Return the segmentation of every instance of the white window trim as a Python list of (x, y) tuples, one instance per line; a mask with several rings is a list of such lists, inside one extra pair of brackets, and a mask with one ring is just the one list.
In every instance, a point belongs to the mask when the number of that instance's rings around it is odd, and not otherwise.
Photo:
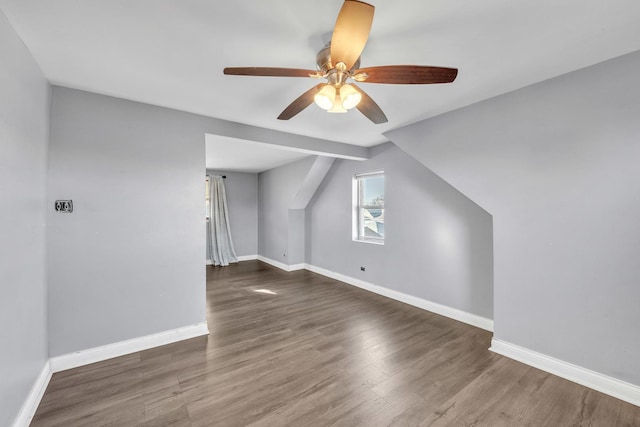
[[(384, 245), (385, 238), (360, 237), (359, 208), (359, 193), (358, 182), (360, 178), (365, 178), (379, 175), (384, 176), (384, 170), (378, 170), (374, 171), (354, 174), (352, 180), (352, 241), (360, 243), (365, 243), (379, 245)], [(385, 193), (386, 191), (386, 178), (385, 180)]]

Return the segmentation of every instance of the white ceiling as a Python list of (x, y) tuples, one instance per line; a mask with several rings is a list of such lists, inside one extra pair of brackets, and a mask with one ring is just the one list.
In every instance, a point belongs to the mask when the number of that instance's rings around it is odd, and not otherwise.
[(458, 79), (451, 85), (412, 86), (361, 84), (387, 114), (390, 123), (375, 126), (355, 110), (345, 114), (328, 114), (313, 105), (289, 121), (276, 121), (276, 117), (294, 99), (317, 82), (311, 79), (223, 76), (224, 66), (268, 66), (314, 68), (315, 53), (327, 42), (343, 0), (243, 0), (223, 1), (197, 0), (0, 0), (3, 9), (52, 83), (302, 135), (371, 147), (386, 140), (383, 132), (614, 57), (640, 49), (640, 2), (636, 0), (485, 0), (422, 0), (370, 1), (377, 7), (370, 39), (362, 55), (362, 66), (405, 64), (450, 66), (460, 68)]
[(301, 150), (277, 148), (273, 145), (208, 134), (205, 139), (206, 149), (206, 168), (220, 171), (258, 173), (310, 156), (310, 154)]

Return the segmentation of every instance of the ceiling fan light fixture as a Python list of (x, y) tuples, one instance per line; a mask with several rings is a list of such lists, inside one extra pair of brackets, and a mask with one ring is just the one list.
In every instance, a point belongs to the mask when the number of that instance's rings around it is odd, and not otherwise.
[(382, 110), (369, 95), (355, 84), (347, 84), (348, 79), (358, 82), (393, 84), (429, 84), (450, 83), (454, 81), (458, 73), (456, 68), (413, 65), (389, 65), (360, 68), (360, 57), (367, 42), (371, 29), (375, 7), (361, 0), (345, 0), (336, 20), (330, 42), (316, 56), (316, 70), (309, 70), (293, 68), (267, 67), (238, 67), (224, 68), (223, 73), (229, 75), (283, 77), (309, 77), (326, 79), (326, 83), (320, 83), (306, 91), (287, 106), (277, 118), (281, 120), (289, 120), (314, 103), (324, 110), (333, 113), (343, 113), (355, 107), (374, 124), (388, 123), (388, 119)]
[(343, 103), (341, 97), (341, 93), (340, 89), (336, 90), (335, 91), (335, 97), (333, 101), (333, 105), (331, 109), (327, 111), (330, 113), (346, 113), (347, 111), (348, 110), (344, 108)]
[(332, 85), (328, 85), (328, 84), (323, 87), (320, 90), (314, 97), (314, 102), (321, 108), (328, 111), (334, 107), (334, 103), (336, 96), (336, 90)]
[(340, 89), (340, 96), (342, 103), (343, 108), (347, 110), (351, 109), (355, 107), (359, 104), (362, 99), (362, 95), (352, 86), (348, 84), (344, 84)]

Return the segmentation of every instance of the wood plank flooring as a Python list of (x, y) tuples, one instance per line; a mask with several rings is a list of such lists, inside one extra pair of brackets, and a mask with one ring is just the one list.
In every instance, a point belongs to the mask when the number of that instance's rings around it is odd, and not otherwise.
[(54, 374), (31, 426), (367, 426), (640, 426), (640, 408), (489, 352), (491, 333), (304, 271), (286, 273), (257, 261), (248, 261), (225, 268), (207, 268), (207, 312), (211, 336), (197, 338)]

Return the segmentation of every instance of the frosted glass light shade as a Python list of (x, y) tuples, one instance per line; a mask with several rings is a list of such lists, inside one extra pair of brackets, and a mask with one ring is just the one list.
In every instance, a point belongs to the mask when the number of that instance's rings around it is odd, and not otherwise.
[(330, 113), (346, 113), (347, 111), (347, 110), (343, 108), (341, 103), (339, 102), (335, 102), (333, 106), (330, 110), (327, 111)]
[(343, 106), (340, 94), (340, 91), (338, 90), (335, 97), (332, 108), (327, 112), (332, 113), (346, 113), (347, 111)]
[(332, 85), (326, 84), (314, 97), (314, 102), (321, 108), (325, 110), (330, 110), (334, 106), (334, 102), (336, 97), (336, 89)]
[(362, 95), (352, 86), (348, 84), (344, 84), (340, 89), (340, 98), (342, 102), (342, 107), (347, 110), (351, 109), (357, 106), (362, 99)]

